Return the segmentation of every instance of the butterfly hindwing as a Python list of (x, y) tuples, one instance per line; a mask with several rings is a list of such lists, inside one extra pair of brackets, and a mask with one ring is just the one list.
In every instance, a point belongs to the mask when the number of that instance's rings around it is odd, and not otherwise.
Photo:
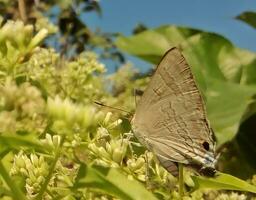
[(197, 87), (191, 70), (184, 57), (177, 48), (173, 48), (164, 55), (143, 95), (138, 103), (132, 124), (135, 135), (149, 148), (161, 159), (188, 164), (194, 164), (194, 162), (203, 165), (208, 165), (214, 168), (214, 145), (213, 134), (206, 117), (206, 113), (204, 103), (201, 95)]

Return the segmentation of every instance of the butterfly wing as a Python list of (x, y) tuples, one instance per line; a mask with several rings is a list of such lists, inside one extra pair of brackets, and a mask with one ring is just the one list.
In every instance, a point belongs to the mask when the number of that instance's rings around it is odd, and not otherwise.
[(214, 167), (215, 162), (214, 155), (214, 145), (213, 134), (206, 117), (206, 113), (204, 103), (201, 95), (197, 87), (190, 68), (183, 56), (177, 48), (172, 48), (164, 55), (143, 95), (138, 103), (135, 114), (132, 121), (132, 128), (137, 138), (145, 145), (155, 153), (165, 168), (170, 167), (170, 161), (178, 162), (186, 164), (193, 164), (197, 163), (205, 166)]

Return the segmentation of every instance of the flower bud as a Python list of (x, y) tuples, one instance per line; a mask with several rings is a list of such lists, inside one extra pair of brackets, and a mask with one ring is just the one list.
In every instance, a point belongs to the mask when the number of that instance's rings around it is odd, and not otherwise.
[(53, 145), (56, 147), (59, 147), (61, 141), (61, 137), (58, 135), (54, 135), (52, 138)]
[(101, 156), (105, 158), (110, 159), (110, 156), (103, 147), (99, 147), (98, 150), (99, 148), (99, 156)]
[(31, 160), (33, 165), (36, 166), (40, 165), (39, 164), (39, 162), (38, 158), (35, 154), (31, 154), (30, 157)]
[(99, 154), (99, 150), (97, 146), (96, 147), (95, 143), (90, 143), (88, 146), (89, 149), (96, 154)]
[(122, 159), (123, 159), (124, 153), (122, 150), (118, 149), (114, 149), (112, 156), (113, 161), (117, 163), (121, 163)]
[(122, 120), (120, 119), (117, 120), (107, 126), (109, 129), (112, 129), (116, 127), (122, 123)]
[(109, 111), (106, 115), (105, 119), (104, 120), (103, 122), (106, 126), (108, 124), (112, 115), (111, 111), (110, 113)]
[(32, 49), (36, 47), (48, 34), (48, 31), (45, 29), (41, 29), (32, 39), (29, 44), (28, 49)]
[(22, 175), (24, 176), (28, 176), (28, 173), (26, 169), (24, 168), (20, 168), (20, 170), (19, 170)]
[(106, 142), (106, 149), (107, 153), (112, 154), (113, 149), (112, 148), (110, 144), (108, 143), (110, 142)]
[(15, 156), (14, 160), (15, 158), (15, 163), (16, 167), (21, 168), (25, 168), (26, 165), (24, 159), (22, 157), (16, 156)]

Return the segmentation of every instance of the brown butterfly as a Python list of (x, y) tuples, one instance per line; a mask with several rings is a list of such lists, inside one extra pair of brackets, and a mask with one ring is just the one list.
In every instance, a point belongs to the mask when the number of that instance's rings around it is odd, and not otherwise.
[(162, 58), (153, 76), (139, 102), (132, 120), (132, 128), (139, 141), (155, 154), (162, 165), (165, 168), (171, 173), (176, 176), (178, 171), (176, 163), (182, 163), (197, 170), (201, 175), (212, 176), (215, 174), (215, 165), (216, 161), (215, 154), (215, 144), (213, 132), (206, 117), (206, 111), (203, 99), (197, 87), (191, 70), (185, 59), (181, 53), (177, 48), (171, 48)]

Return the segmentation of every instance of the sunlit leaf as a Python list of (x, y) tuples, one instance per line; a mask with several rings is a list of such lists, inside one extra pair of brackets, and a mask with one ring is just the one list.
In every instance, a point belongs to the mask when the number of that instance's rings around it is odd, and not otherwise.
[(208, 178), (200, 176), (193, 176), (192, 178), (195, 184), (195, 189), (206, 189), (225, 190), (236, 190), (240, 191), (256, 193), (256, 186), (252, 185), (247, 182), (236, 177), (232, 176), (228, 174), (218, 172), (214, 178)]
[[(20, 147), (25, 147), (35, 149), (35, 150), (43, 152), (43, 151), (47, 150), (47, 148), (39, 143), (37, 141), (34, 137), (30, 136), (12, 136), (0, 135), (0, 144), (2, 148), (0, 149), (5, 150), (9, 148), (16, 149), (20, 149)], [(0, 153), (2, 152), (1, 150)]]

